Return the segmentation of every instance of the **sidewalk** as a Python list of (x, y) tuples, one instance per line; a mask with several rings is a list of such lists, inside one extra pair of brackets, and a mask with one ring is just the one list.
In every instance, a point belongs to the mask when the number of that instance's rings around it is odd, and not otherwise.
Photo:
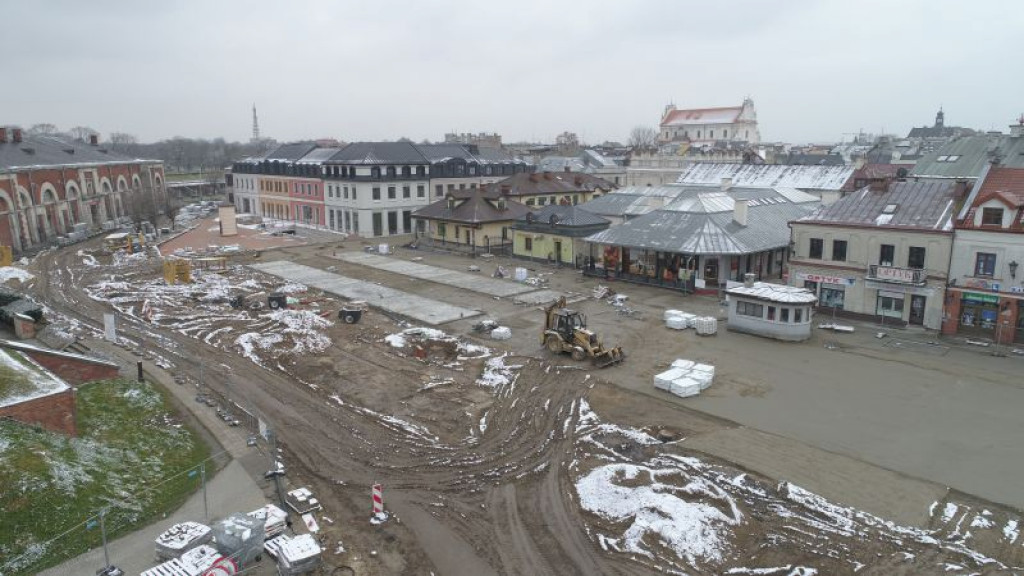
[[(185, 504), (169, 516), (122, 537), (108, 544), (110, 561), (130, 575), (136, 575), (157, 564), (155, 560), (154, 539), (174, 523), (190, 520), (204, 522), (203, 492), (199, 491), (187, 500)], [(210, 519), (222, 517), (232, 513), (249, 511), (258, 508), (266, 503), (263, 492), (252, 479), (238, 460), (233, 460), (207, 483), (208, 501)], [(46, 576), (80, 576), (91, 575), (104, 566), (103, 548), (99, 547), (39, 574)]]

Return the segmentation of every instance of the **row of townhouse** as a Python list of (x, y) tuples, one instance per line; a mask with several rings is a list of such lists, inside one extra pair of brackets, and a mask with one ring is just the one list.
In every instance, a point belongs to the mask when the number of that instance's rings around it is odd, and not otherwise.
[(296, 143), (283, 145), (262, 156), (239, 161), (232, 168), (232, 201), (239, 212), (256, 214), (266, 218), (310, 224), (364, 237), (382, 237), (426, 231), (415, 227), (412, 213), (449, 193), (459, 190), (473, 189), (514, 175), (532, 171), (532, 166), (514, 158), (503, 150), (456, 144), (418, 145), (408, 142), (358, 142), (338, 147), (319, 147), (311, 143)]
[(792, 235), (789, 283), (811, 289), (819, 297), (819, 310), (922, 326), (945, 334), (987, 339), (999, 343), (1024, 342), (1024, 272), (1017, 269), (1024, 260), (1024, 120), (1005, 135), (987, 135), (957, 139), (921, 159), (905, 181), (899, 181), (886, 188), (866, 187), (791, 223)]
[(15, 127), (0, 127), (0, 245), (11, 247), (17, 254), (53, 244), (79, 230), (97, 230), (111, 223), (153, 218), (164, 212), (167, 200), (164, 185), (164, 167), (160, 161), (130, 158), (109, 150), (98, 142), (98, 135), (93, 135), (88, 143), (67, 141), (56, 137), (30, 135)]

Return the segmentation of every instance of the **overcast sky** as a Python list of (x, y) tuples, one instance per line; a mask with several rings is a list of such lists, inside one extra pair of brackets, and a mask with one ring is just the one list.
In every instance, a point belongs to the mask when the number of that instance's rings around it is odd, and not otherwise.
[(446, 131), (497, 131), (506, 141), (551, 141), (563, 130), (576, 132), (587, 143), (626, 139), (634, 125), (656, 126), (667, 102), (682, 108), (739, 105), (746, 95), (755, 99), (763, 139), (788, 142), (835, 141), (859, 130), (904, 133), (913, 125), (930, 125), (940, 104), (945, 108), (947, 124), (1002, 130), (1024, 110), (1024, 6), (1017, 0), (595, 1), (520, 0), (460, 2), (406, 0), (338, 1), (83, 1), (4, 2), (0, 123), (23, 125), (50, 122), (62, 129), (85, 124), (102, 132), (131, 132), (145, 142), (179, 135), (247, 140), (251, 133), (251, 105), (257, 104), (262, 134), (282, 140), (325, 137), (353, 140), (409, 138), (439, 140)]

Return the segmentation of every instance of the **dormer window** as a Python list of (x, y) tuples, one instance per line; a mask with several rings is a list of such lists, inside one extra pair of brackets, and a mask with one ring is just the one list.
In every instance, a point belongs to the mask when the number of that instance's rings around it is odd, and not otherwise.
[(1001, 226), (1003, 221), (1003, 208), (998, 208), (987, 207), (982, 209), (981, 222), (982, 225), (994, 225)]
[(447, 202), (448, 200), (448, 209), (453, 211), (456, 207), (456, 200), (454, 196), (449, 196)]

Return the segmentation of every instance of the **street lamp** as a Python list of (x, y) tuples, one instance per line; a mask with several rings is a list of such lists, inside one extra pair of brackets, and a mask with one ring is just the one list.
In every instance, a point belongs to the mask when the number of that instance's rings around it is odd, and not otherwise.
[(1015, 279), (1016, 273), (1018, 266), (1018, 262), (1014, 260), (1009, 262), (1008, 265), (1011, 277), (1011, 278)]

